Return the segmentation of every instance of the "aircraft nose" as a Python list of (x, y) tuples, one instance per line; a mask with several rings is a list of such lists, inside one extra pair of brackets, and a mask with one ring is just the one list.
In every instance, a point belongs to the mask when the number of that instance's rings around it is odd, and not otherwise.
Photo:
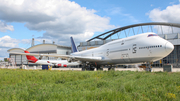
[(165, 45), (166, 52), (171, 53), (173, 51), (174, 47), (175, 46), (171, 43), (169, 42), (168, 41)]

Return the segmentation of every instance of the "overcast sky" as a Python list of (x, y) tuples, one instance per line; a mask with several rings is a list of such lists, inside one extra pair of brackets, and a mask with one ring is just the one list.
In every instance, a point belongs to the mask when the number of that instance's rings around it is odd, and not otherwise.
[(167, 22), (180, 23), (180, 4), (178, 0), (133, 0), (86, 0), (0, 0), (0, 60), (8, 56), (7, 50), (11, 48), (29, 48), (31, 45), (31, 39), (35, 37), (35, 44), (39, 44), (42, 43), (42, 40), (45, 39), (47, 43), (52, 43), (53, 40), (57, 44), (70, 46), (70, 36), (73, 36), (76, 43), (83, 42), (97, 35), (107, 31), (118, 27), (123, 26), (139, 23), (152, 22), (156, 21), (160, 22)]

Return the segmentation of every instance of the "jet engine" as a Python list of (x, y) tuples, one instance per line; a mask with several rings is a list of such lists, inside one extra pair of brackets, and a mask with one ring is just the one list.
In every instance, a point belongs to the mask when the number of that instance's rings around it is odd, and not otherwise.
[(67, 64), (63, 64), (59, 63), (60, 64), (56, 64), (53, 66), (58, 67), (67, 67)]

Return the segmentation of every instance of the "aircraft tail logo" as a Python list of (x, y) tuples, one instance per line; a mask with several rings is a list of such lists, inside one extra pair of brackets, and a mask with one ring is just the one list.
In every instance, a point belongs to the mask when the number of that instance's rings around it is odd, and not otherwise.
[[(26, 56), (26, 57), (28, 61), (29, 62), (34, 63), (39, 60), (33, 56), (27, 55)], [(29, 52), (25, 50), (24, 52), (26, 53), (30, 53)]]
[(78, 52), (77, 48), (72, 37), (70, 37), (71, 41), (71, 49), (72, 53)]

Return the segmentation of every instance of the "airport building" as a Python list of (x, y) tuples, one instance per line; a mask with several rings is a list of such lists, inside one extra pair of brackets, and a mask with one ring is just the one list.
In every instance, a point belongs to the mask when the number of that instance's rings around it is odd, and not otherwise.
[[(47, 54), (54, 54), (69, 55), (71, 52), (71, 47), (65, 46), (57, 45), (53, 43), (52, 44), (48, 44), (43, 42), (43, 44), (41, 44), (35, 45), (27, 49), (25, 49), (31, 53)], [(18, 66), (23, 64), (28, 65), (38, 65), (36, 64), (32, 64), (34, 63), (27, 62), (26, 56), (24, 55), (13, 54), (9, 54), (9, 58), (13, 59), (12, 61)], [(23, 53), (24, 51), (24, 49), (18, 48), (11, 48), (13, 49), (9, 49), (8, 52), (19, 52)], [(60, 58), (48, 57), (42, 57), (42, 60), (55, 60), (59, 59), (60, 61)], [(36, 57), (37, 59), (40, 57)]]

